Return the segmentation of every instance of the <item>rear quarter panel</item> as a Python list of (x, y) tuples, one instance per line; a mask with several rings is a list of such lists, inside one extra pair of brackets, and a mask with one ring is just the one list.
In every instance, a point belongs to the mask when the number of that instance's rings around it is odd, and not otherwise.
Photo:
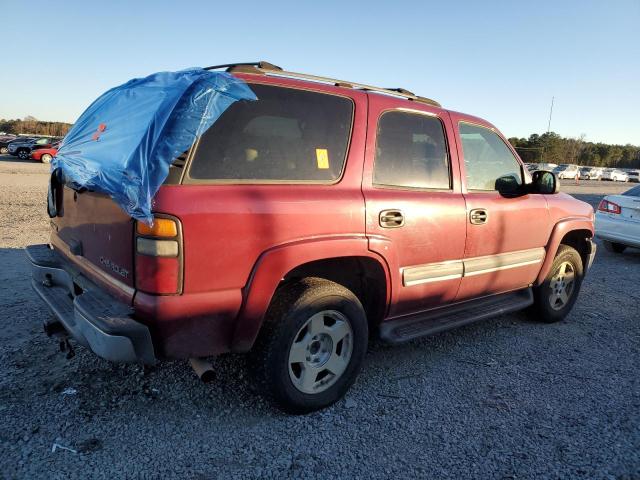
[[(242, 307), (250, 290), (262, 298), (271, 296), (283, 275), (307, 259), (313, 260), (323, 253), (323, 239), (350, 238), (362, 237), (364, 244), (365, 216), (361, 185), (366, 129), (367, 102), (365, 93), (353, 91), (349, 96), (354, 102), (352, 135), (342, 176), (336, 184), (188, 184), (162, 186), (155, 199), (153, 211), (177, 216), (181, 220), (184, 239), (184, 281), (182, 301), (186, 311), (198, 311), (201, 319), (215, 314), (218, 323), (230, 327), (240, 314), (242, 320)], [(269, 284), (260, 286), (261, 291), (256, 293), (250, 286), (255, 265), (264, 253), (276, 249), (281, 250), (277, 261), (269, 264)], [(217, 333), (226, 337), (215, 342), (230, 347), (234, 328), (225, 328)], [(309, 256), (301, 255), (299, 247), (294, 255), (288, 255), (285, 246), (305, 244), (304, 250)], [(202, 303), (202, 298), (225, 298), (219, 309), (209, 302)], [(278, 79), (267, 83), (295, 86), (296, 82)], [(311, 90), (332, 92), (335, 87), (319, 85)], [(199, 301), (199, 307), (191, 309), (189, 303)], [(201, 308), (209, 304), (208, 313)], [(343, 255), (349, 255), (348, 250), (342, 250)], [(178, 344), (174, 350), (182, 349)]]

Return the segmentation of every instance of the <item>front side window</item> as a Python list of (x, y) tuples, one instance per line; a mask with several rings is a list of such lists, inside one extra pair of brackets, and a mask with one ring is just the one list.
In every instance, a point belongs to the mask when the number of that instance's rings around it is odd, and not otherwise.
[(201, 138), (191, 164), (188, 176), (192, 179), (235, 181), (333, 182), (339, 178), (343, 169), (350, 136), (353, 112), (353, 104), (350, 99), (333, 95), (281, 87), (253, 84), (251, 88), (258, 97), (257, 101), (237, 101), (231, 105)]
[(373, 183), (379, 185), (393, 186), (413, 188), (444, 189), (450, 189), (449, 158), (442, 123), (438, 118), (421, 114), (397, 111), (384, 112), (378, 123), (374, 168)]
[(521, 185), (522, 181), (520, 164), (501, 138), (494, 132), (487, 128), (465, 123), (459, 123), (459, 130), (465, 163), (467, 190), (483, 190), (488, 191), (497, 190), (496, 186), (497, 180), (513, 182)]

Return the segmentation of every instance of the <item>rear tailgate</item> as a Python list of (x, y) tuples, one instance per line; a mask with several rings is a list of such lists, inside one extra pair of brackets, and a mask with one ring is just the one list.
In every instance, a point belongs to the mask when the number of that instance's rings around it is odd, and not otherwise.
[(134, 221), (114, 202), (107, 195), (87, 191), (80, 193), (64, 186), (63, 192), (62, 211), (60, 216), (52, 219), (52, 234), (51, 243), (83, 269), (95, 281), (96, 273), (110, 284), (123, 284), (132, 289), (134, 285), (134, 254), (133, 249)]

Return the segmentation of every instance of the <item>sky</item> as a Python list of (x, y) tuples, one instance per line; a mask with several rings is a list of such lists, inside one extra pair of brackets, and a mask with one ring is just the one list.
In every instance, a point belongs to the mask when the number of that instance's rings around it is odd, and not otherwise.
[[(0, 118), (21, 118), (31, 115), (41, 120), (74, 122), (86, 107), (103, 92), (128, 80), (160, 71), (236, 62), (265, 60), (289, 70), (388, 87), (401, 87), (437, 100), (446, 108), (480, 116), (495, 124), (507, 137), (523, 137), (547, 131), (551, 99), (555, 96), (551, 130), (569, 138), (584, 135), (588, 141), (640, 145), (640, 0), (579, 1), (571, 0), (517, 2), (497, 1), (331, 1), (251, 2), (111, 0), (107, 2), (0, 0), (3, 21), (0, 30), (4, 43), (0, 73)], [(7, 21), (12, 18), (28, 21)]]

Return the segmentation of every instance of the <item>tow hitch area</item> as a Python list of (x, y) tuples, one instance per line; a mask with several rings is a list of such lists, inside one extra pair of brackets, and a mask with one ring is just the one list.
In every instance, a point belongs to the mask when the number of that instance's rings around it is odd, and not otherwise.
[[(68, 336), (72, 337), (80, 344), (90, 349), (99, 356), (109, 361), (139, 363), (152, 365), (156, 362), (150, 331), (146, 326), (132, 318), (130, 306), (124, 304), (103, 291), (64, 262), (60, 255), (46, 245), (34, 245), (27, 247), (27, 254), (32, 264), (32, 287), (53, 312), (54, 319), (45, 323), (44, 330), (49, 335), (61, 339), (60, 344), (61, 349), (71, 359), (74, 355), (74, 351), (69, 342)], [(77, 284), (82, 285), (81, 292), (76, 288)]]
[(65, 338), (60, 340), (59, 347), (61, 352), (65, 353), (66, 351), (66, 357), (68, 360), (74, 357), (75, 356), (75, 352), (68, 338)]

